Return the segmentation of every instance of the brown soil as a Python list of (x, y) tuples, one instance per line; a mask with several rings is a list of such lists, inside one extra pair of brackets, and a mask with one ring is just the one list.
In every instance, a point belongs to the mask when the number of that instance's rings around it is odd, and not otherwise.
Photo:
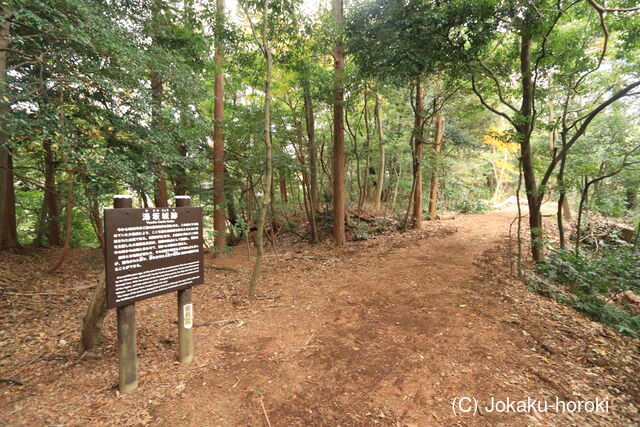
[[(0, 315), (0, 377), (25, 383), (0, 382), (0, 425), (88, 424), (224, 426), (247, 425), (297, 426), (320, 425), (520, 425), (543, 424), (570, 425), (631, 425), (640, 423), (639, 343), (593, 322), (568, 307), (529, 292), (523, 283), (509, 276), (505, 231), (514, 216), (512, 210), (428, 223), (425, 230), (377, 237), (336, 250), (329, 245), (289, 247), (267, 257), (259, 288), (261, 298), (249, 301), (245, 296), (251, 262), (243, 251), (219, 260), (208, 258), (206, 262), (246, 269), (237, 272), (210, 270), (205, 285), (194, 288), (196, 358), (191, 365), (176, 364), (175, 295), (167, 295), (137, 303), (139, 389), (128, 395), (118, 397), (114, 312), (107, 314), (104, 345), (79, 357), (77, 353), (78, 327), (92, 291), (80, 288), (95, 281), (101, 268), (98, 251), (77, 251), (60, 273), (48, 276), (41, 272), (56, 256), (56, 250), (32, 250), (23, 254), (2, 254), (0, 265), (2, 308)], [(454, 397), (473, 396), (484, 406), (493, 398), (556, 400), (609, 399), (609, 413), (481, 414), (457, 416), (451, 412)]]

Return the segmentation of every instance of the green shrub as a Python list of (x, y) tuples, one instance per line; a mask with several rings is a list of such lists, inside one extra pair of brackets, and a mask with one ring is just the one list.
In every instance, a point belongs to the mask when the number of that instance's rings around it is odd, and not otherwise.
[(640, 314), (634, 314), (634, 309), (618, 297), (623, 291), (631, 291), (640, 295), (640, 252), (636, 252), (629, 248), (611, 248), (596, 254), (576, 256), (572, 251), (559, 251), (549, 256), (546, 262), (538, 267), (539, 273), (554, 283), (554, 286), (544, 281), (533, 283), (532, 288), (536, 291), (571, 305), (578, 310), (601, 322), (629, 335), (640, 338)]

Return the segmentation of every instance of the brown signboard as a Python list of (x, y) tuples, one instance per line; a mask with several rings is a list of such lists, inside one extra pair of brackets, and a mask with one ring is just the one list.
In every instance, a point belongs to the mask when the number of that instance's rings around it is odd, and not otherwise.
[(105, 231), (105, 255), (107, 307), (113, 308), (158, 295), (187, 288), (203, 283), (203, 250), (202, 207), (181, 207), (179, 208), (160, 208), (138, 209), (129, 208), (105, 209), (104, 213)]

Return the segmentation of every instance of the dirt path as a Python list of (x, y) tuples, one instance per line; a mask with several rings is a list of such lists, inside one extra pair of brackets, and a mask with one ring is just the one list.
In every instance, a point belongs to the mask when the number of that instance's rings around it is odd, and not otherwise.
[[(525, 329), (523, 306), (500, 292), (492, 273), (504, 275), (503, 251), (498, 249), (514, 213), (504, 212), (462, 217), (446, 226), (456, 228), (456, 233), (430, 238), (428, 233), (409, 246), (396, 249), (383, 247), (351, 260), (348, 249), (337, 253), (329, 268), (308, 267), (295, 283), (273, 285), (263, 291), (268, 295), (280, 286), (296, 287), (295, 295), (287, 299), (288, 292), (282, 292), (281, 306), (258, 314), (242, 334), (232, 332), (204, 339), (201, 346), (213, 345), (224, 351), (218, 369), (207, 371), (188, 385), (180, 403), (190, 409), (176, 412), (162, 407), (153, 416), (173, 423), (222, 425), (263, 424), (261, 400), (273, 425), (365, 425), (375, 423), (395, 425), (420, 425), (462, 423), (486, 423), (529, 424), (533, 419), (524, 414), (457, 418), (452, 413), (451, 399), (460, 396), (476, 397), (479, 401), (490, 402), (490, 397), (518, 399), (530, 396), (538, 399), (559, 395), (566, 400), (572, 397), (548, 378), (535, 375), (546, 370), (541, 364), (550, 365), (549, 356)], [(593, 391), (591, 398), (608, 396), (607, 389)], [(499, 266), (482, 263), (482, 256), (494, 259)], [(576, 420), (605, 420), (594, 417), (572, 417)]]
[[(24, 423), (25, 409), (42, 422), (81, 423), (74, 413), (91, 422), (205, 426), (267, 425), (267, 416), (272, 426), (348, 425), (529, 425), (536, 423), (621, 425), (639, 422), (638, 343), (601, 327), (568, 308), (527, 291), (522, 284), (508, 277), (503, 244), (513, 212), (492, 212), (429, 225), (426, 231), (356, 243), (339, 250), (323, 247), (302, 247), (268, 259), (260, 289), (266, 298), (251, 302), (242, 297), (246, 283), (242, 274), (215, 272), (193, 293), (196, 304), (196, 361), (187, 367), (172, 364), (170, 350), (175, 343), (171, 325), (140, 327), (140, 388), (133, 394), (115, 399), (112, 388), (115, 372), (113, 356), (86, 360), (62, 371), (41, 394), (30, 394), (11, 402), (22, 406), (5, 420)], [(457, 416), (452, 413), (452, 399), (465, 396), (477, 399), (481, 408), (495, 399), (586, 400), (598, 398), (609, 400), (609, 414), (559, 414), (487, 413)], [(139, 322), (172, 312), (174, 300), (168, 295), (138, 308)], [(47, 412), (42, 405), (56, 398), (55, 385), (61, 394), (71, 393), (65, 383), (77, 381), (74, 409), (56, 417), (65, 402), (52, 402)], [(92, 382), (74, 380), (88, 370), (94, 372), (107, 369)], [(236, 255), (224, 261), (231, 266), (250, 265), (246, 259)], [(103, 351), (114, 351), (112, 334)], [(211, 323), (223, 319), (237, 320), (225, 325)], [(169, 337), (158, 345), (158, 335)], [(110, 414), (128, 414), (116, 420)], [(95, 388), (93, 401), (86, 397)]]

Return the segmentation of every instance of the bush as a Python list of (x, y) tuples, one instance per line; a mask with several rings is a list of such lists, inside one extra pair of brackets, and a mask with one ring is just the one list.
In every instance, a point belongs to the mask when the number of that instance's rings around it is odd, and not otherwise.
[(640, 338), (640, 314), (635, 313), (636, 309), (623, 301), (619, 296), (627, 290), (640, 295), (640, 253), (628, 248), (609, 249), (597, 254), (576, 256), (573, 252), (559, 251), (549, 256), (547, 261), (538, 267), (539, 273), (560, 286), (556, 287), (540, 280), (531, 286), (537, 291), (558, 300), (569, 304), (599, 321), (629, 335)]

